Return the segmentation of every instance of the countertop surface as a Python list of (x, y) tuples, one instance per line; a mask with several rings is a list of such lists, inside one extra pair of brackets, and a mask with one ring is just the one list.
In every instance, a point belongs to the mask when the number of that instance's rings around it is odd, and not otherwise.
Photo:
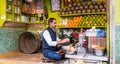
[(91, 60), (104, 61), (108, 61), (108, 57), (106, 56), (97, 56), (92, 54), (80, 55), (73, 54), (73, 55), (66, 54), (65, 57), (68, 58), (78, 59), (85, 60)]

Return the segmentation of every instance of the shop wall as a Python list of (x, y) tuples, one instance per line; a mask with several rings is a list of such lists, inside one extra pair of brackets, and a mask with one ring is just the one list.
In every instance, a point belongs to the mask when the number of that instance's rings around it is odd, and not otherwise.
[(120, 24), (120, 0), (115, 0), (115, 22), (116, 24)]
[(8, 29), (2, 28), (0, 28), (0, 53), (8, 52), (11, 51), (15, 50), (19, 50), (18, 45), (18, 40), (19, 36), (24, 30)]
[(115, 0), (115, 62), (119, 64), (120, 62), (120, 53), (119, 55), (120, 49), (120, 37), (119, 39), (120, 33), (120, 7), (119, 9), (120, 5), (120, 0)]
[(5, 10), (6, 6), (5, 8), (6, 4), (5, 5), (6, 1), (7, 0), (0, 0), (0, 25), (1, 27), (4, 22), (6, 13), (5, 15), (6, 8)]
[(115, 28), (116, 26), (115, 31), (115, 49), (116, 53), (115, 54), (116, 62), (118, 63), (119, 62), (120, 64), (120, 37), (119, 39), (120, 35), (120, 26), (119, 25), (117, 26), (116, 24)]
[(51, 0), (44, 0), (46, 1), (44, 5), (46, 6), (48, 13), (48, 18), (52, 18), (50, 17), (56, 18), (56, 19), (58, 23), (61, 19), (61, 17), (59, 17), (58, 12), (59, 11), (52, 11), (51, 4)]

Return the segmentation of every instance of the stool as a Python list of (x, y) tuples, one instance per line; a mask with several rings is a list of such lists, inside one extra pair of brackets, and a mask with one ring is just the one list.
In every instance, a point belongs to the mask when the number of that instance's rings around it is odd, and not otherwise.
[(52, 60), (48, 58), (44, 57), (42, 57), (42, 62), (51, 62), (55, 63), (55, 60)]
[(64, 60), (58, 61), (47, 58), (42, 55), (42, 58), (41, 59), (43, 64), (62, 64), (60, 62)]

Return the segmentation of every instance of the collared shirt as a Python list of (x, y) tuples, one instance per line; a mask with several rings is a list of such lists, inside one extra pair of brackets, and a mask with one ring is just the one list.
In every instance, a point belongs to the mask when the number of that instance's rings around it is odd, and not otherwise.
[(47, 31), (49, 30), (45, 30), (43, 34), (43, 36), (50, 47), (51, 46), (56, 46), (57, 44), (58, 43), (56, 42), (60, 40), (57, 35), (57, 40), (57, 41), (51, 41), (53, 40), (52, 39), (49, 32)]

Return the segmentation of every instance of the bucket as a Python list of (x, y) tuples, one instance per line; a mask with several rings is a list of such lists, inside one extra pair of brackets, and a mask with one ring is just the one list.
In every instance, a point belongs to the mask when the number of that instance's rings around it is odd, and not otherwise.
[(22, 53), (30, 54), (33, 53), (41, 51), (41, 46), (40, 35), (39, 34), (35, 34), (30, 32), (25, 32), (21, 34), (19, 38), (19, 48)]

